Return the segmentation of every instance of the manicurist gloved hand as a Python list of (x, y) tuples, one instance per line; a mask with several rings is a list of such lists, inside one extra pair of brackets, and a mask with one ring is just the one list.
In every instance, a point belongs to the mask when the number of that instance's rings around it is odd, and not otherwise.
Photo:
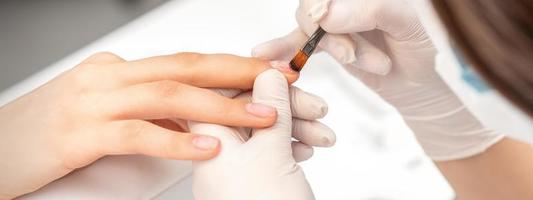
[(148, 58), (129, 62), (113, 54), (107, 53), (99, 53), (90, 57), (75, 67), (28, 94), (0, 108), (0, 156), (3, 160), (0, 164), (0, 199), (10, 199), (23, 194), (31, 192), (75, 169), (83, 167), (106, 155), (133, 154), (141, 154), (171, 159), (202, 160), (211, 158), (219, 152), (220, 148), (219, 140), (208, 135), (218, 133), (189, 132), (184, 120), (191, 120), (235, 126), (262, 128), (271, 126), (276, 122), (277, 116), (275, 108), (269, 105), (224, 97), (206, 88), (227, 88), (248, 89), (252, 88), (256, 75), (272, 67), (276, 67), (285, 73), (287, 79), (294, 81), (299, 74), (290, 71), (287, 65), (250, 58), (227, 55), (205, 55), (193, 53), (186, 53)]
[(296, 14), (299, 27), (288, 35), (257, 46), (253, 51), (253, 55), (260, 58), (274, 60), (289, 60), (301, 46), (307, 38), (319, 25), (329, 33), (321, 42), (319, 47), (328, 53), (343, 65), (347, 71), (359, 79), (397, 109), (414, 133), (427, 154), (434, 160), (452, 160), (471, 156), (482, 152), (501, 139), (501, 135), (486, 129), (465, 107), (435, 71), (435, 59), (436, 51), (412, 7), (404, 0), (301, 0)]
[[(291, 142), (291, 132), (303, 134), (314, 132), (323, 134), (307, 134), (306, 138), (300, 138), (301, 141), (319, 144), (329, 140), (326, 144), (331, 144), (332, 133), (321, 123), (309, 121), (308, 123), (313, 124), (314, 128), (304, 129), (300, 126), (294, 126), (291, 116), (290, 96), (294, 104), (296, 96), (290, 95), (286, 79), (281, 73), (275, 70), (268, 70), (259, 75), (255, 81), (252, 98), (254, 103), (259, 103), (272, 106), (277, 109), (278, 117), (275, 125), (269, 128), (245, 129), (205, 123), (190, 122), (191, 131), (205, 133), (218, 137), (221, 141), (222, 146), (220, 154), (211, 160), (194, 162), (193, 183), (193, 193), (196, 200), (248, 200), (252, 199), (303, 200), (314, 199), (313, 194), (301, 168), (297, 163), (293, 155), (298, 159), (298, 152), (291, 150), (291, 145), (301, 145), (296, 142)], [(309, 110), (316, 110), (317, 107), (311, 107), (314, 98), (302, 98), (299, 105), (292, 105), (292, 113), (304, 119), (312, 119), (325, 114), (325, 110), (321, 109), (316, 112), (309, 112)], [(236, 97), (238, 99), (248, 99), (245, 95)]]

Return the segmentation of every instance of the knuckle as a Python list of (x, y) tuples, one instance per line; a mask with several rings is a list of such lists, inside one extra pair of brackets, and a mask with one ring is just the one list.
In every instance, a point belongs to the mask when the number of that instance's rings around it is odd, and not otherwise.
[(137, 121), (133, 121), (135, 122), (125, 122), (118, 125), (119, 139), (120, 141), (124, 141), (126, 145), (124, 145), (125, 151), (133, 153), (138, 153), (137, 148), (142, 145), (143, 141), (144, 142), (141, 138), (142, 134), (145, 133), (148, 126), (146, 123)]
[(123, 133), (124, 139), (132, 138), (136, 138), (146, 130), (147, 126), (145, 123), (134, 121), (136, 122), (125, 122), (120, 124), (118, 128), (119, 132)]
[(101, 51), (103, 52), (98, 52), (93, 54), (86, 59), (85, 62), (86, 63), (92, 63), (92, 62), (96, 63), (100, 63), (104, 62), (105, 63), (115, 61), (124, 61), (124, 59), (113, 53), (105, 51)]
[(76, 86), (90, 86), (95, 83), (97, 83), (98, 75), (97, 68), (93, 67), (95, 65), (94, 64), (83, 64), (79, 65), (74, 69), (70, 75), (70, 83), (74, 84)]
[(174, 97), (183, 89), (184, 85), (178, 82), (167, 80), (163, 81), (161, 81), (155, 84), (155, 89), (156, 95), (162, 98), (169, 98)]
[(96, 58), (117, 58), (120, 57), (115, 54), (111, 52), (106, 51), (102, 51), (100, 52), (94, 53), (94, 54), (90, 56)]
[(203, 54), (190, 52), (180, 52), (182, 53), (178, 53), (173, 56), (177, 63), (181, 63), (183, 67), (189, 66), (194, 63), (197, 62), (203, 58), (204, 56)]
[(198, 70), (197, 66), (199, 66), (200, 61), (204, 59), (206, 55), (198, 53), (188, 52), (182, 52), (180, 53), (175, 54), (169, 58), (174, 62), (172, 63), (176, 63), (176, 67), (180, 70), (176, 70), (175, 75), (177, 79), (186, 82), (190, 83), (194, 83), (196, 81), (201, 80), (201, 77), (198, 77)]

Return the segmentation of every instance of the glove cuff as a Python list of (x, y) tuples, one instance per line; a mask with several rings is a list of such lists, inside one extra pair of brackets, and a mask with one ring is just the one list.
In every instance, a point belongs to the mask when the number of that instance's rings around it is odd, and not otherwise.
[(405, 121), (415, 134), (417, 139), (428, 156), (436, 161), (443, 161), (460, 159), (470, 157), (481, 153), (502, 139), (504, 136), (491, 130), (486, 129), (470, 112), (463, 104), (459, 107), (446, 113), (439, 113), (438, 115), (426, 116), (404, 116)]

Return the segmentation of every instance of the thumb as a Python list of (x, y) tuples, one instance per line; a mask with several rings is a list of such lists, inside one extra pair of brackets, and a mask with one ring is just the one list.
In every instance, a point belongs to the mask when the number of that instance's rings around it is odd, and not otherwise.
[(377, 2), (381, 0), (363, 2), (360, 0), (342, 1), (320, 0), (301, 0), (300, 5), (296, 13), (297, 20), (300, 27), (305, 33), (310, 34), (320, 25), (328, 33), (319, 44), (320, 48), (327, 52), (340, 63), (350, 68), (352, 67), (375, 74), (386, 75), (390, 70), (391, 65), (390, 60), (386, 54), (362, 37), (357, 34), (358, 32), (376, 29), (376, 21), (370, 13), (375, 11), (369, 8), (379, 7)]
[(271, 144), (275, 142), (274, 144), (283, 144), (290, 149), (291, 138), (292, 120), (290, 105), (288, 83), (284, 76), (279, 71), (270, 69), (260, 74), (255, 81), (253, 93), (253, 102), (271, 106), (277, 109), (278, 115), (276, 123), (271, 127), (263, 129), (257, 129), (253, 131), (252, 140), (260, 141), (264, 141)]

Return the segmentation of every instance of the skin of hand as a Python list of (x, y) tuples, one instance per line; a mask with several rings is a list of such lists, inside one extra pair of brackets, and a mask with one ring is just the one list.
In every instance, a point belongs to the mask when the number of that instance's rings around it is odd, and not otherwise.
[(209, 55), (193, 53), (181, 53), (132, 61), (127, 61), (111, 53), (98, 53), (88, 58), (72, 69), (65, 72), (44, 85), (4, 106), (0, 107), (0, 125), (2, 129), (0, 143), (0, 156), (3, 160), (0, 164), (0, 199), (10, 199), (35, 190), (50, 182), (67, 174), (75, 169), (83, 167), (106, 155), (139, 154), (172, 159), (199, 160), (212, 158), (220, 151), (220, 145), (218, 140), (201, 132), (189, 133), (186, 126), (181, 125), (185, 119), (234, 126), (255, 127), (270, 127), (277, 119), (276, 111), (273, 107), (225, 97), (206, 88), (237, 88), (243, 90), (252, 88), (256, 75), (274, 66), (284, 73), (289, 82), (296, 80), (299, 74), (290, 71), (288, 65), (256, 59), (221, 54)]
[[(83, 198), (88, 197), (92, 199), (126, 199), (151, 198), (165, 189), (174, 181), (178, 180), (176, 176), (181, 173), (170, 172), (160, 165), (163, 161), (155, 158), (133, 157), (108, 158), (97, 163), (76, 171), (35, 192), (20, 198), (25, 200), (54, 198), (59, 199)], [(328, 147), (334, 144), (335, 136), (331, 129), (316, 120), (328, 113), (327, 104), (319, 97), (303, 91), (296, 87), (290, 85), (289, 92), (292, 115), (292, 136), (296, 141), (292, 141), (292, 155), (297, 162), (309, 159), (313, 154), (313, 147)], [(252, 102), (251, 91), (244, 92), (232, 89), (212, 89), (224, 96), (234, 98), (248, 102)], [(250, 128), (241, 128), (242, 133), (250, 133)], [(242, 134), (243, 139), (250, 136)], [(159, 170), (155, 176), (153, 170)], [(116, 170), (120, 167), (120, 173)], [(220, 147), (224, 149), (224, 144)]]
[[(278, 114), (277, 122), (271, 128), (245, 129), (206, 123), (189, 122), (191, 130), (218, 134), (212, 135), (221, 139), (222, 147), (220, 155), (210, 161), (193, 161), (193, 192), (195, 199), (202, 200), (206, 199), (213, 200), (275, 199), (282, 200), (314, 199), (311, 189), (305, 178), (304, 173), (292, 155), (291, 144), (296, 144), (291, 139), (292, 120), (289, 93), (287, 82), (281, 73), (275, 70), (267, 70), (258, 76), (255, 82), (252, 98), (254, 102), (276, 107)], [(301, 108), (303, 112), (307, 107), (294, 107), (292, 113), (298, 113)]]
[(533, 176), (530, 175), (533, 168), (533, 145), (508, 138), (504, 138), (501, 142), (496, 143), (485, 152), (470, 158), (442, 162), (438, 162), (437, 166), (449, 182), (455, 191), (457, 199), (490, 200), (500, 200), (504, 199), (523, 200), (529, 200), (533, 199)]
[(397, 109), (413, 132), (426, 153), (434, 160), (438, 161), (458, 159), (476, 155), (502, 139), (503, 136), (486, 129), (467, 109), (437, 73), (435, 69), (435, 57), (437, 52), (418, 18), (414, 9), (405, 0), (301, 0), (296, 15), (299, 28), (288, 35), (257, 46), (252, 53), (255, 57), (272, 60), (290, 59), (306, 39), (319, 25), (328, 33), (318, 46), (342, 63), (346, 70), (364, 83)]

